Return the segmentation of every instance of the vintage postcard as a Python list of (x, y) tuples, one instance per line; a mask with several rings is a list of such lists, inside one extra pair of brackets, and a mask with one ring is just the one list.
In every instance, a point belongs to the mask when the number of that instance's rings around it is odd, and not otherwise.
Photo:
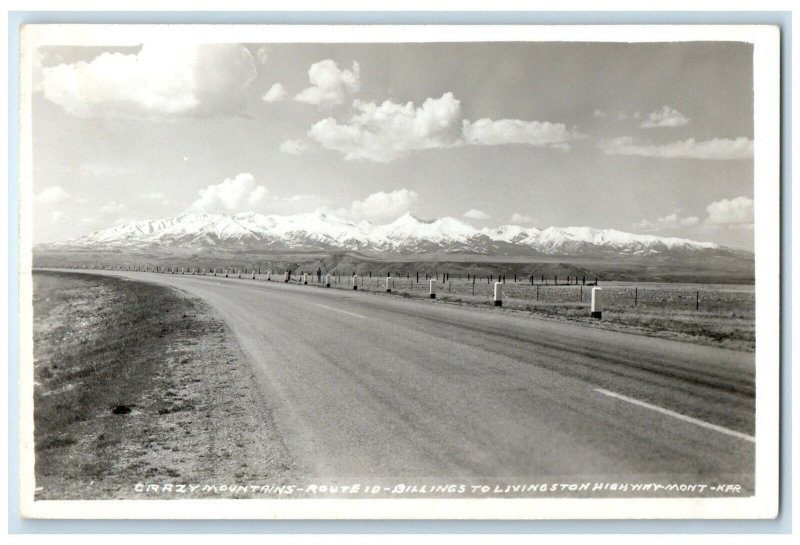
[(466, 26), (28, 25), (21, 30), (20, 223), (21, 504), (24, 517), (40, 518), (516, 519), (771, 518), (778, 513), (780, 183), (779, 30), (766, 26)]

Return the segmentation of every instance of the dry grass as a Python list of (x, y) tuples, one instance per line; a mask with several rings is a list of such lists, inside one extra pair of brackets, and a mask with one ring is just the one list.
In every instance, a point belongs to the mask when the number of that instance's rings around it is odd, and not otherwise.
[(291, 465), (250, 369), (223, 322), (201, 301), (189, 298), (167, 287), (110, 277), (53, 273), (34, 273), (34, 408), (37, 499), (59, 499), (142, 498), (132, 487), (139, 482), (223, 482), (241, 478), (281, 478)]
[[(604, 310), (602, 323), (590, 318), (591, 285), (532, 285), (526, 282), (509, 282), (504, 285), (504, 308), (533, 314), (540, 317), (584, 323), (592, 326), (745, 351), (753, 351), (755, 346), (755, 298), (752, 286), (736, 286), (692, 284), (658, 284), (602, 283)], [(468, 282), (464, 279), (454, 279), (448, 282), (437, 282), (436, 289), (438, 301), (488, 308), (492, 306), (494, 284), (485, 281)], [(394, 278), (391, 295), (427, 299), (429, 294), (429, 279), (411, 277)], [(385, 294), (385, 277), (359, 277), (359, 290)], [(352, 289), (352, 279), (348, 277), (337, 277), (332, 284), (333, 288)], [(310, 277), (310, 285), (319, 285), (315, 277)], [(699, 291), (699, 309), (695, 308)], [(299, 277), (293, 277), (292, 282), (298, 282)], [(256, 277), (262, 281), (266, 275)]]

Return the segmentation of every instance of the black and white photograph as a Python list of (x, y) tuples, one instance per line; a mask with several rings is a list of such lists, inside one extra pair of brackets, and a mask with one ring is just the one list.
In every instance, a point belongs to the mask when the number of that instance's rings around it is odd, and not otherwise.
[(767, 518), (777, 516), (779, 365), (779, 31), (769, 26), (435, 26), (28, 25), (21, 29), (20, 230), (21, 503), (25, 516), (37, 518), (378, 518), (382, 519)]

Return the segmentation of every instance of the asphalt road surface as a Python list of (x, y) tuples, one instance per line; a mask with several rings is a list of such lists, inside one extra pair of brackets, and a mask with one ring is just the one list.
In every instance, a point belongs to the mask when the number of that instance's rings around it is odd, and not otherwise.
[(266, 401), (274, 411), (280, 431), (305, 475), (337, 483), (356, 478), (410, 481), (460, 479), (469, 483), (489, 479), (530, 482), (534, 479), (571, 482), (582, 478), (630, 481), (737, 483), (752, 490), (754, 466), (754, 354), (614, 332), (545, 320), (497, 309), (479, 309), (425, 300), (246, 279), (115, 271), (86, 271), (118, 275), (177, 287), (210, 303), (228, 323), (254, 367)]

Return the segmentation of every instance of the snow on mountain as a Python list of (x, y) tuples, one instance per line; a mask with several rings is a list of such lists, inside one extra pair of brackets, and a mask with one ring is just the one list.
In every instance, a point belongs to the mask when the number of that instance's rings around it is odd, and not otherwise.
[(479, 230), (455, 218), (447, 217), (434, 220), (423, 220), (407, 213), (389, 224), (379, 225), (366, 221), (355, 222), (317, 211), (310, 213), (286, 216), (245, 213), (233, 215), (198, 213), (187, 213), (171, 218), (130, 223), (99, 231), (68, 241), (39, 245), (36, 249), (146, 249), (152, 251), (173, 248), (240, 250), (250, 251), (291, 249), (306, 250), (348, 250), (375, 254), (389, 252), (422, 253), (432, 251), (537, 255), (660, 255), (673, 253), (721, 251), (728, 250), (711, 243), (678, 238), (633, 234), (611, 229), (597, 229), (589, 227), (551, 227), (542, 230), (511, 225)]
[(465, 243), (481, 233), (471, 226), (454, 218), (448, 217), (435, 220), (422, 220), (411, 214), (407, 213), (391, 223), (383, 226), (374, 226), (370, 233), (379, 239), (385, 240), (391, 245), (412, 245), (417, 242), (424, 241), (430, 243)]

